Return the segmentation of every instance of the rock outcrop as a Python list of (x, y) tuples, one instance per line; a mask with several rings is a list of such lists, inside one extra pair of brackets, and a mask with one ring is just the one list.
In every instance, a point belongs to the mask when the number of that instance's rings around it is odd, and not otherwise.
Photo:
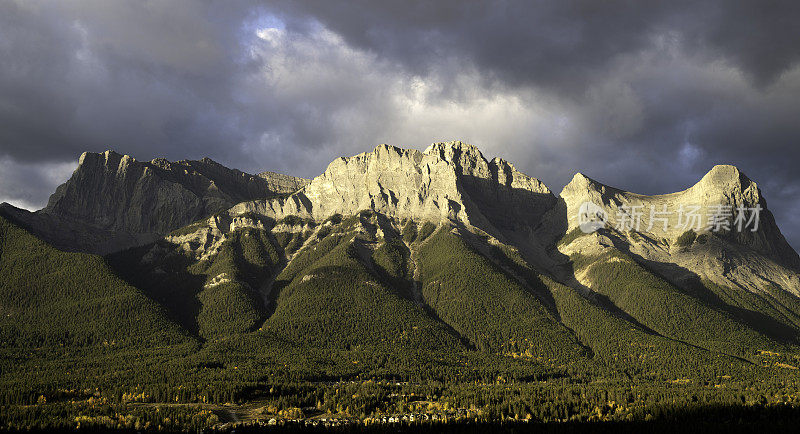
[[(568, 231), (579, 231), (579, 214), (586, 209), (586, 203), (592, 203), (595, 216), (605, 214), (607, 218), (606, 230), (577, 238), (561, 248), (563, 254), (599, 255), (608, 247), (624, 251), (680, 287), (704, 279), (725, 287), (742, 288), (756, 293), (768, 288), (780, 287), (800, 296), (800, 258), (781, 233), (757, 185), (733, 166), (723, 165), (713, 167), (698, 183), (683, 191), (670, 194), (649, 196), (627, 192), (604, 185), (579, 173), (564, 189), (560, 196), (565, 203)], [(714, 222), (714, 216), (728, 222), (719, 225)], [(741, 208), (744, 219), (736, 222)], [(690, 217), (692, 210), (697, 217)]]
[(322, 220), (334, 214), (350, 215), (369, 208), (391, 217), (433, 221), (450, 220), (480, 228), (496, 236), (511, 235), (520, 232), (531, 233), (533, 228), (539, 224), (543, 214), (553, 207), (558, 200), (543, 183), (518, 171), (510, 163), (498, 158), (487, 161), (476, 147), (458, 141), (432, 144), (423, 152), (384, 145), (378, 146), (371, 152), (334, 160), (323, 173), (299, 191), (287, 197), (246, 202), (233, 207), (229, 213), (235, 215), (250, 211), (277, 219), (290, 215)]
[[(753, 288), (764, 284), (764, 279), (754, 277), (768, 270), (782, 277), (780, 286), (796, 286), (796, 270), (800, 268), (800, 259), (781, 234), (757, 186), (733, 166), (716, 166), (696, 185), (684, 191), (666, 195), (648, 196), (626, 192), (597, 182), (578, 173), (557, 198), (543, 183), (516, 170), (513, 165), (499, 158), (487, 160), (476, 147), (460, 142), (434, 143), (423, 152), (382, 145), (369, 152), (333, 161), (324, 173), (290, 196), (239, 203), (228, 212), (232, 216), (251, 211), (277, 220), (292, 215), (321, 221), (335, 214), (351, 215), (368, 208), (393, 218), (452, 222), (483, 231), (500, 241), (517, 247), (529, 262), (556, 275), (566, 257), (551, 251), (559, 239), (578, 226), (577, 215), (582, 202), (594, 203), (608, 215), (612, 227), (617, 223), (618, 211), (627, 209), (639, 223), (622, 231), (624, 238), (622, 250), (629, 250), (655, 263), (678, 264), (704, 278), (713, 278), (720, 282), (723, 271), (730, 276), (732, 268), (742, 275), (738, 278)], [(729, 230), (714, 232), (701, 266), (686, 263), (701, 257), (688, 255), (676, 246), (676, 240), (688, 229), (678, 221), (680, 213), (698, 207), (698, 218), (690, 225), (699, 235), (708, 232), (709, 210), (721, 205), (731, 213)], [(760, 207), (758, 230), (752, 232), (753, 222), (745, 222), (743, 231), (736, 230), (735, 216), (740, 206), (745, 208), (748, 221), (753, 208)], [(748, 268), (738, 265), (757, 262), (765, 264)], [(651, 207), (659, 212), (651, 225)], [(726, 278), (723, 283), (730, 284), (732, 279)], [(724, 243), (714, 250), (710, 246)]]
[(307, 185), (310, 181), (310, 180), (283, 174), (267, 171), (258, 174), (258, 176), (264, 179), (267, 183), (267, 190), (278, 193), (291, 193), (297, 191)]
[(275, 181), (270, 177), (255, 176), (225, 167), (207, 158), (197, 161), (186, 160), (175, 162), (159, 159), (148, 162), (140, 162), (129, 156), (107, 151), (101, 154), (84, 152), (79, 161), (79, 166), (68, 181), (57, 189), (41, 213), (79, 220), (106, 230), (140, 233), (165, 233), (207, 216), (224, 210), (239, 202), (266, 198), (289, 192), (302, 181), (287, 182), (287, 178)]
[[(568, 226), (570, 230), (578, 226), (578, 216), (581, 203), (592, 203), (604, 210), (609, 219), (609, 226), (616, 227), (623, 225), (626, 229), (649, 235), (653, 238), (674, 240), (690, 229), (698, 234), (712, 233), (716, 236), (747, 247), (794, 268), (800, 268), (800, 259), (781, 233), (756, 183), (750, 180), (734, 166), (720, 165), (714, 167), (695, 185), (683, 191), (670, 194), (650, 196), (626, 192), (602, 184), (578, 173), (559, 195), (567, 205)], [(728, 224), (715, 224), (712, 219), (714, 215)], [(744, 214), (740, 226), (736, 220), (741, 209)], [(750, 218), (757, 214), (757, 221)]]
[(81, 155), (78, 166), (69, 180), (57, 188), (44, 209), (32, 213), (6, 206), (5, 212), (37, 235), (62, 249), (105, 253), (152, 241), (173, 230), (227, 209), (239, 202), (288, 195), (309, 182), (305, 179), (267, 172), (256, 176), (226, 167), (207, 158), (198, 161), (186, 160), (171, 162), (161, 158), (146, 162), (140, 162), (130, 156), (107, 151), (102, 153), (85, 153)]
[(103, 229), (79, 220), (38, 212), (31, 212), (3, 202), (0, 206), (0, 215), (6, 218), (62, 251), (76, 251), (103, 254), (114, 252), (130, 247), (148, 244), (160, 238), (161, 234), (145, 233), (138, 233)]

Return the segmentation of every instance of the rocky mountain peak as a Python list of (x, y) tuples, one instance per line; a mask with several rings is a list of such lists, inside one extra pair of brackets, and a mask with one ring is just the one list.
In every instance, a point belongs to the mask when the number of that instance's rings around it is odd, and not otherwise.
[(427, 155), (435, 156), (441, 160), (455, 165), (463, 174), (485, 178), (490, 175), (488, 162), (481, 152), (476, 146), (458, 141), (435, 143), (429, 146), (423, 153)]
[(502, 159), (494, 159), (490, 164), (475, 146), (456, 141), (432, 144), (423, 152), (386, 145), (379, 145), (371, 151), (346, 158), (342, 157), (331, 162), (323, 174), (315, 178), (305, 188), (286, 199), (278, 198), (237, 206), (232, 212), (256, 211), (277, 218), (289, 215), (298, 215), (322, 220), (334, 214), (354, 214), (363, 209), (370, 209), (395, 217), (435, 221), (447, 219), (493, 227), (499, 221), (501, 226), (528, 225), (535, 221), (552, 206), (555, 198), (543, 183), (520, 172)]
[(619, 205), (625, 203), (653, 202), (689, 204), (693, 200), (695, 205), (704, 206), (714, 204), (737, 206), (744, 205), (752, 207), (761, 202), (761, 197), (756, 183), (752, 181), (737, 168), (731, 165), (716, 165), (696, 183), (688, 189), (675, 193), (649, 196), (625, 191), (606, 185), (579, 172), (575, 174), (570, 182), (565, 186), (560, 195), (569, 202), (573, 202), (578, 198), (585, 200), (594, 200), (600, 203)]
[(582, 173), (581, 172), (577, 172), (573, 177), (569, 184), (568, 185), (572, 184), (581, 185), (586, 185), (591, 184), (596, 182)]
[(716, 165), (701, 179), (700, 183), (717, 184), (727, 184), (732, 182), (747, 183), (751, 182), (735, 165)]
[[(655, 240), (675, 240), (689, 230), (699, 234), (713, 235), (715, 239), (753, 250), (791, 268), (800, 268), (800, 258), (783, 237), (756, 184), (733, 165), (719, 165), (714, 167), (699, 181), (688, 189), (674, 193), (651, 196), (633, 193), (607, 186), (578, 173), (559, 195), (565, 201), (567, 209), (568, 229), (573, 230), (579, 226), (579, 214), (584, 204), (591, 203), (603, 210), (609, 221), (608, 225), (623, 232), (631, 231), (644, 234)], [(636, 240), (631, 238), (630, 243), (637, 244)], [(737, 218), (744, 219), (737, 224)]]
[(560, 196), (576, 194), (579, 194), (590, 191), (600, 191), (604, 190), (608, 187), (592, 179), (580, 172), (578, 172), (573, 177), (569, 183), (563, 188)]
[(708, 197), (717, 197), (723, 203), (734, 205), (741, 205), (754, 206), (761, 201), (761, 196), (757, 184), (751, 180), (736, 167), (731, 165), (717, 165), (712, 168), (700, 181), (689, 189), (696, 195), (700, 195)]
[(424, 154), (433, 155), (437, 155), (442, 159), (450, 161), (453, 161), (453, 156), (465, 155), (474, 159), (482, 159), (486, 161), (478, 147), (461, 141), (450, 141), (448, 142), (439, 142), (429, 145), (423, 152)]
[[(41, 214), (49, 217), (38, 221), (80, 221), (83, 226), (113, 233), (161, 235), (205, 217), (225, 211), (233, 217), (248, 211), (277, 219), (293, 215), (322, 221), (335, 214), (352, 215), (368, 208), (390, 217), (420, 221), (446, 221), (478, 228), (502, 240), (520, 239), (524, 245), (550, 246), (562, 234), (577, 227), (578, 208), (585, 202), (596, 203), (613, 219), (625, 207), (636, 208), (641, 214), (641, 223), (634, 230), (657, 240), (675, 240), (687, 230), (678, 224), (676, 213), (683, 207), (695, 205), (704, 211), (715, 205), (763, 209), (758, 231), (724, 232), (720, 237), (750, 248), (791, 266), (800, 266), (800, 260), (782, 236), (755, 183), (733, 166), (723, 165), (714, 167), (695, 185), (681, 192), (652, 196), (631, 193), (607, 186), (578, 172), (557, 198), (542, 182), (519, 171), (510, 162), (498, 157), (488, 160), (476, 146), (459, 141), (433, 143), (424, 152), (382, 144), (369, 152), (333, 160), (322, 174), (310, 180), (269, 172), (253, 175), (227, 168), (209, 158), (171, 162), (161, 157), (145, 163), (110, 150), (100, 153), (83, 153), (71, 179), (58, 188)], [(651, 224), (650, 208), (665, 209), (671, 214), (666, 231), (661, 224)], [(705, 213), (695, 227), (697, 234), (709, 232)]]
[(78, 166), (76, 170), (80, 170), (84, 165), (95, 169), (103, 168), (105, 170), (118, 170), (121, 165), (127, 165), (137, 161), (134, 158), (128, 155), (120, 154), (112, 150), (107, 150), (101, 153), (85, 152), (79, 157)]
[(542, 224), (543, 216), (556, 205), (557, 199), (543, 183), (516, 170), (510, 163), (498, 158), (488, 161), (476, 147), (460, 142), (434, 143), (423, 152), (381, 144), (369, 152), (333, 160), (324, 172), (299, 191), (285, 198), (266, 199), (239, 204), (228, 212), (233, 216), (251, 212), (278, 220), (291, 215), (322, 221), (336, 214), (354, 215), (363, 210), (372, 210), (391, 218), (419, 221), (445, 222), (477, 228), (499, 239), (523, 241), (528, 244), (537, 244), (534, 233), (536, 228)]
[[(58, 187), (41, 213), (53, 218), (36, 220), (51, 222), (58, 219), (66, 221), (79, 221), (100, 231), (150, 235), (163, 234), (204, 217), (227, 209), (239, 202), (271, 197), (296, 191), (301, 180), (289, 177), (262, 177), (227, 168), (207, 158), (198, 161), (186, 160), (171, 162), (160, 157), (148, 162), (140, 162), (132, 157), (109, 150), (101, 153), (84, 152), (80, 157), (78, 166), (69, 180)], [(40, 232), (54, 233), (50, 228), (41, 228)]]

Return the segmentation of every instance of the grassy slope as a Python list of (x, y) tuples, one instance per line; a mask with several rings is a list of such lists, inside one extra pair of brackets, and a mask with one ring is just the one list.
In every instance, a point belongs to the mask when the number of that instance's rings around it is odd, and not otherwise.
[(48, 345), (87, 345), (103, 343), (129, 344), (140, 343), (174, 343), (187, 340), (188, 336), (182, 329), (169, 320), (163, 309), (139, 290), (117, 278), (101, 257), (87, 254), (62, 252), (40, 240), (0, 216), (0, 331), (0, 343), (7, 346)]

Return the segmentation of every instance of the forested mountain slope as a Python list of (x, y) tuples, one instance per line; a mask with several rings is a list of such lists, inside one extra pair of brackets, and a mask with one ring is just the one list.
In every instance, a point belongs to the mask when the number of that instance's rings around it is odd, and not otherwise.
[(0, 344), (4, 347), (35, 347), (45, 345), (75, 346), (112, 345), (145, 345), (177, 343), (191, 339), (183, 329), (168, 319), (164, 309), (137, 289), (116, 276), (102, 257), (88, 254), (61, 252), (0, 216)]

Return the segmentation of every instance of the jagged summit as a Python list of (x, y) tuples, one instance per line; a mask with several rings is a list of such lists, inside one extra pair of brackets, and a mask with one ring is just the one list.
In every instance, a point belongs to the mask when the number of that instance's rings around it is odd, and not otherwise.
[(439, 159), (457, 164), (463, 167), (480, 170), (486, 167), (487, 161), (481, 152), (476, 146), (458, 141), (435, 143), (426, 148), (423, 154), (437, 156)]
[(162, 233), (188, 223), (209, 213), (217, 212), (234, 204), (239, 201), (257, 197), (260, 190), (266, 196), (266, 187), (261, 178), (241, 173), (207, 161), (192, 161), (170, 162), (164, 159), (155, 159), (150, 162), (140, 162), (128, 155), (123, 155), (110, 150), (101, 153), (82, 153), (78, 167), (68, 181), (57, 189), (42, 212), (48, 214), (81, 220), (104, 229), (142, 233)]
[(593, 180), (582, 173), (580, 172), (576, 172), (576, 173), (573, 177), (570, 183), (574, 182), (577, 183), (581, 183), (594, 182)]
[[(758, 250), (778, 257), (793, 253), (778, 229), (755, 182), (752, 181), (737, 168), (731, 165), (719, 165), (714, 167), (700, 180), (688, 189), (674, 193), (649, 196), (620, 190), (603, 184), (578, 173), (560, 194), (567, 204), (570, 221), (570, 229), (577, 226), (577, 211), (582, 203), (591, 202), (603, 207), (612, 218), (616, 215), (620, 207), (641, 207), (642, 214), (640, 232), (650, 232), (659, 237), (676, 237), (688, 229), (680, 223), (678, 215), (681, 209), (687, 210), (691, 207), (699, 207), (703, 213), (698, 225), (692, 225), (697, 232), (707, 232), (708, 221), (706, 212), (718, 206), (730, 207), (731, 213), (741, 206), (749, 209), (759, 207), (763, 209), (758, 230), (754, 232), (728, 233), (731, 237)], [(650, 210), (652, 206), (660, 211), (666, 209), (669, 219), (666, 232), (663, 224), (650, 225)]]
[[(697, 206), (704, 211), (716, 205), (764, 209), (758, 230), (724, 234), (730, 241), (753, 249), (791, 267), (800, 266), (800, 260), (781, 234), (756, 185), (733, 166), (716, 166), (693, 187), (681, 192), (651, 196), (627, 192), (598, 182), (578, 172), (560, 194), (566, 211), (559, 211), (558, 200), (543, 183), (520, 172), (500, 157), (488, 161), (477, 147), (458, 141), (431, 144), (424, 152), (381, 144), (369, 152), (334, 160), (323, 173), (290, 197), (255, 201), (239, 204), (230, 211), (232, 215), (250, 211), (278, 219), (292, 214), (321, 221), (335, 214), (352, 215), (364, 209), (370, 209), (392, 217), (436, 221), (452, 221), (479, 228), (501, 239), (521, 238), (531, 251), (540, 250), (562, 232), (561, 223), (565, 222), (567, 232), (577, 227), (578, 208), (584, 201), (599, 204), (613, 219), (621, 207), (635, 207), (642, 215), (636, 230), (661, 239), (676, 239), (687, 229), (679, 224), (677, 213), (681, 207)], [(650, 206), (670, 213), (666, 230), (662, 224), (650, 224)], [(697, 233), (706, 232), (707, 217), (704, 213), (696, 222)]]
[(750, 195), (750, 200), (757, 202), (761, 198), (757, 184), (749, 178), (735, 166), (731, 165), (716, 165), (697, 183), (689, 189), (700, 189), (708, 191), (715, 191), (743, 193)]
[(756, 183), (752, 181), (735, 166), (731, 165), (716, 165), (705, 174), (701, 179), (688, 189), (673, 193), (654, 195), (648, 195), (625, 191), (602, 183), (578, 171), (563, 190), (568, 195), (574, 192), (579, 192), (587, 188), (595, 190), (631, 196), (648, 197), (663, 197), (684, 194), (688, 192), (700, 190), (707, 195), (714, 193), (724, 194), (735, 192), (755, 191), (757, 193), (758, 188)]
[(543, 183), (520, 172), (502, 159), (487, 161), (477, 147), (460, 142), (434, 143), (423, 152), (386, 145), (380, 145), (370, 151), (347, 158), (343, 157), (332, 161), (323, 174), (315, 178), (304, 188), (288, 198), (276, 198), (245, 203), (235, 206), (231, 213), (252, 211), (277, 218), (289, 215), (296, 215), (322, 220), (334, 214), (352, 215), (363, 209), (372, 209), (393, 217), (435, 221), (450, 220), (493, 229), (535, 225), (541, 217), (557, 200)]
[(165, 234), (170, 231), (212, 214), (223, 211), (240, 202), (290, 193), (297, 190), (306, 180), (286, 176), (254, 175), (228, 168), (208, 158), (173, 162), (159, 157), (148, 162), (138, 161), (131, 156), (108, 150), (101, 153), (85, 152), (80, 156), (77, 167), (68, 181), (57, 188), (44, 209), (26, 217), (23, 211), (13, 210), (18, 219), (27, 220), (31, 230), (57, 246), (67, 245), (75, 249), (96, 252), (111, 251)]
[[(569, 230), (576, 230), (580, 223), (579, 214), (585, 203), (591, 203), (599, 207), (608, 219), (607, 227), (613, 229), (615, 242), (604, 242), (621, 246), (653, 264), (665, 264), (661, 272), (676, 279), (686, 279), (696, 275), (723, 285), (736, 285), (754, 291), (765, 286), (763, 276), (768, 276), (783, 287), (798, 291), (800, 287), (795, 270), (800, 269), (800, 258), (782, 235), (757, 185), (733, 165), (716, 165), (693, 186), (678, 192), (651, 196), (632, 193), (607, 186), (578, 173), (559, 195), (565, 201)], [(593, 238), (586, 237), (566, 249), (566, 253), (598, 251), (598, 245), (592, 243)], [(742, 208), (744, 219), (737, 223)], [(714, 223), (715, 219), (727, 222), (720, 225)], [(693, 244), (694, 236), (701, 241)]]
[(589, 177), (580, 172), (577, 172), (569, 183), (564, 187), (559, 195), (560, 197), (586, 193), (595, 191), (602, 195), (623, 193), (622, 191), (612, 187), (608, 186)]
[(459, 140), (453, 140), (455, 141), (441, 142), (437, 142), (433, 143), (426, 148), (422, 153), (428, 154), (445, 151), (446, 152), (457, 152), (468, 153), (474, 155), (480, 155), (482, 158), (482, 153), (478, 147), (474, 145), (463, 142)]
[(722, 164), (713, 166), (702, 179), (702, 181), (711, 181), (724, 182), (729, 180), (750, 181), (735, 165)]

